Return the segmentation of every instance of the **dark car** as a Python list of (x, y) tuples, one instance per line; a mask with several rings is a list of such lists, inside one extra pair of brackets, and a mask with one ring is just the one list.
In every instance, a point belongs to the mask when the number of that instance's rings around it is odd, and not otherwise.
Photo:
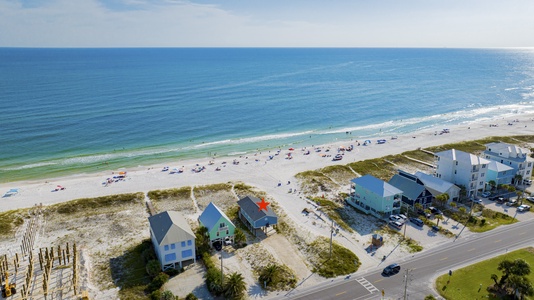
[(437, 232), (439, 232), (440, 228), (437, 226), (435, 225), (431, 227), (432, 229), (432, 231)]
[(436, 215), (438, 214), (442, 215), (443, 213), (438, 209), (434, 207), (429, 207), (429, 209), (431, 212), (431, 213)]
[(410, 217), (410, 222), (411, 222), (418, 226), (422, 227), (424, 224), (424, 223), (421, 219), (412, 217), (411, 219)]
[(417, 212), (418, 214), (426, 217), (427, 218), (431, 218), (431, 214), (430, 213), (426, 213), (424, 210), (420, 210), (420, 208)]
[(221, 241), (217, 241), (213, 243), (213, 247), (214, 247), (216, 251), (221, 251), (222, 247), (222, 243)]
[(401, 267), (396, 263), (395, 263), (388, 266), (383, 270), (382, 274), (387, 276), (396, 274), (400, 271)]
[(488, 200), (492, 201), (496, 201), (499, 197), (500, 196), (491, 196), (487, 198), (489, 199)]

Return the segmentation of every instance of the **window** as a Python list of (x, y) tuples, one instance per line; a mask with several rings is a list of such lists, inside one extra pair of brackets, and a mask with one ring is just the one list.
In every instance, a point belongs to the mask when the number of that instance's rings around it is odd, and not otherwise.
[(165, 257), (165, 261), (168, 262), (175, 261), (176, 259), (176, 253), (169, 253), (171, 254), (166, 254)]
[(457, 162), (456, 160), (455, 165), (458, 165), (458, 161)]
[(220, 228), (222, 228), (226, 227), (226, 224), (224, 223), (220, 223)]
[(454, 174), (457, 174), (457, 171), (455, 169)]
[(484, 173), (481, 173), (481, 177), (484, 177)]
[(175, 249), (176, 247), (177, 246), (173, 243), (172, 245), (171, 243), (171, 249)]
[(479, 182), (479, 186), (481, 186), (485, 183), (482, 181), (481, 181)]
[(192, 244), (192, 240), (188, 240), (187, 243), (188, 246), (191, 246)]
[(226, 235), (230, 234), (229, 233), (229, 230), (226, 230)]
[(186, 242), (184, 241), (181, 242), (181, 247), (185, 247), (186, 246)]
[(167, 251), (169, 250), (169, 245), (164, 245), (164, 250)]
[(219, 236), (219, 232), (217, 232), (216, 236)]
[(192, 251), (192, 249), (188, 249), (190, 250), (186, 250), (182, 251), (182, 258), (191, 257), (193, 256)]

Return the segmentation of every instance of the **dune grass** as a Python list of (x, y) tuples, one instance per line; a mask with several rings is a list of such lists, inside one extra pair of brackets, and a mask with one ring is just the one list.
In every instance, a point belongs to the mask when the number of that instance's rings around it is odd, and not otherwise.
[(324, 237), (320, 237), (310, 244), (310, 248), (315, 249), (315, 258), (310, 260), (314, 265), (314, 272), (326, 278), (330, 278), (342, 275), (350, 274), (356, 272), (361, 264), (357, 256), (350, 250), (334, 242), (332, 244), (332, 256), (330, 257), (329, 239)]
[(28, 209), (20, 209), (16, 210), (13, 210), (0, 213), (0, 236), (8, 236), (12, 234), (17, 227), (21, 226), (24, 222), (24, 218), (28, 216)]
[(49, 213), (67, 214), (69, 215), (81, 212), (89, 215), (96, 209), (100, 210), (105, 209), (112, 211), (124, 204), (128, 204), (137, 202), (141, 203), (144, 198), (144, 194), (140, 192), (134, 193), (112, 195), (94, 198), (86, 198), (78, 199), (67, 202), (52, 205), (47, 207), (44, 213), (51, 214)]

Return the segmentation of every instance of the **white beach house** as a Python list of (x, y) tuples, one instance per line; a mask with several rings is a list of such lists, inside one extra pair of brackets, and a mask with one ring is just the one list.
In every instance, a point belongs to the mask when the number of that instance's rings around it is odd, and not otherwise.
[(458, 201), (460, 196), (461, 188), (454, 184), (447, 181), (425, 173), (417, 171), (415, 175), (424, 185), (427, 190), (435, 197), (445, 193), (449, 195), (449, 203), (452, 201)]
[(371, 175), (364, 175), (364, 176), (351, 180), (351, 194), (347, 201), (350, 205), (368, 214), (371, 214), (379, 218), (387, 217), (393, 214), (400, 214), (402, 191), (386, 182)]
[(484, 189), (486, 180), (487, 167), (490, 161), (472, 154), (454, 149), (443, 151), (435, 154), (436, 160), (436, 166), (435, 175), (436, 177), (465, 187), (467, 196), (470, 197), (476, 195), (478, 191)]
[(176, 211), (166, 211), (149, 217), (151, 239), (157, 256), (164, 271), (170, 268), (174, 268), (178, 265), (182, 268), (182, 263), (186, 261), (196, 262), (195, 247), (195, 236), (189, 225), (183, 215)]
[[(530, 150), (506, 143), (490, 143), (485, 145), (486, 149), (483, 154), (486, 159), (492, 160), (510, 167), (514, 169), (514, 175), (521, 175), (522, 179), (530, 179), (532, 175), (533, 165), (534, 159), (530, 157)], [(512, 183), (521, 184), (520, 182), (515, 183), (512, 179)]]

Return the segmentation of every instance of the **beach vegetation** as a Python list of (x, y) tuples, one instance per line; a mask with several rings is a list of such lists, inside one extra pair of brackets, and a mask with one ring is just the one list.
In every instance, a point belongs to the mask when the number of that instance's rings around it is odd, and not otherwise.
[(331, 191), (339, 187), (333, 180), (324, 174), (319, 171), (305, 171), (295, 175), (296, 178), (300, 180), (300, 188), (304, 193), (309, 194), (315, 195), (321, 193), (326, 193)]
[(221, 210), (225, 211), (229, 207), (233, 206), (237, 201), (234, 193), (232, 189), (232, 183), (220, 183), (218, 184), (214, 184), (195, 187), (194, 186), (193, 191), (194, 197), (198, 206), (199, 210), (204, 210), (208, 205), (211, 201), (221, 209)]
[(321, 173), (326, 176), (333, 181), (340, 185), (346, 184), (348, 182), (352, 179), (356, 177), (356, 175), (354, 171), (347, 165), (333, 165), (317, 170)]
[(316, 197), (311, 199), (320, 206), (322, 211), (332, 220), (339, 226), (345, 230), (349, 232), (353, 232), (353, 230), (348, 222), (350, 218), (344, 210), (344, 206), (338, 203), (320, 197)]
[(12, 234), (14, 230), (21, 226), (24, 222), (25, 218), (29, 217), (29, 209), (19, 209), (17, 210), (13, 210), (4, 212), (0, 212), (0, 236), (8, 236)]
[(149, 191), (147, 194), (150, 200), (153, 201), (157, 201), (167, 199), (178, 199), (176, 200), (185, 199), (190, 199), (191, 197), (191, 187), (187, 186), (184, 187), (171, 189), (161, 190), (157, 190)]
[(153, 257), (155, 257), (154, 250), (150, 239), (146, 239), (139, 243), (129, 248), (121, 255), (110, 260), (110, 270), (113, 281), (116, 286), (120, 288), (119, 293), (120, 299), (146, 299), (147, 295), (146, 290), (151, 281), (152, 277), (147, 272), (147, 261), (142, 257), (152, 257), (151, 255), (147, 255), (146, 252), (150, 251), (154, 253)]
[(410, 254), (411, 253), (421, 252), (423, 250), (423, 246), (422, 246), (416, 241), (410, 238), (406, 238), (408, 239), (403, 239), (401, 243), (406, 246), (409, 250)]
[(437, 292), (446, 299), (515, 299), (514, 294), (516, 290), (524, 297), (521, 299), (530, 299), (534, 294), (534, 290), (532, 286), (534, 279), (534, 275), (531, 271), (531, 267), (534, 263), (534, 248), (528, 247), (501, 255), (454, 271), (453, 275), (445, 274), (440, 276), (436, 281)]
[(346, 275), (356, 272), (361, 264), (357, 256), (353, 252), (334, 241), (332, 244), (332, 254), (330, 258), (330, 240), (324, 237), (319, 237), (309, 245), (312, 250), (310, 253), (313, 257), (309, 260), (313, 265), (313, 272), (314, 272), (326, 278), (332, 278), (337, 276)]
[(348, 166), (354, 170), (354, 171), (363, 176), (364, 175), (369, 174), (377, 178), (387, 181), (397, 172), (398, 167), (388, 160), (392, 156), (388, 156), (380, 158), (370, 159), (362, 161), (350, 163)]
[(224, 295), (226, 299), (234, 299), (236, 300), (245, 298), (245, 294), (247, 287), (243, 276), (239, 273), (233, 272), (226, 277), (224, 284)]
[(82, 212), (87, 215), (98, 213), (98, 210), (108, 210), (113, 211), (120, 210), (121, 205), (136, 203), (141, 203), (144, 199), (144, 194), (140, 192), (136, 193), (120, 194), (91, 198), (86, 198), (78, 199), (67, 202), (52, 205), (47, 207), (45, 211), (46, 214), (50, 214), (54, 213), (71, 215), (73, 214)]
[(297, 278), (294, 272), (289, 268), (285, 265), (281, 265), (274, 263), (268, 265), (261, 268), (258, 279), (259, 283), (262, 288), (270, 291), (283, 290), (287, 290), (296, 287), (297, 282)]
[(247, 196), (253, 196), (257, 198), (266, 198), (267, 196), (266, 192), (261, 191), (256, 188), (241, 182), (236, 182), (238, 183), (234, 183), (233, 188), (235, 193), (239, 199), (240, 199)]

